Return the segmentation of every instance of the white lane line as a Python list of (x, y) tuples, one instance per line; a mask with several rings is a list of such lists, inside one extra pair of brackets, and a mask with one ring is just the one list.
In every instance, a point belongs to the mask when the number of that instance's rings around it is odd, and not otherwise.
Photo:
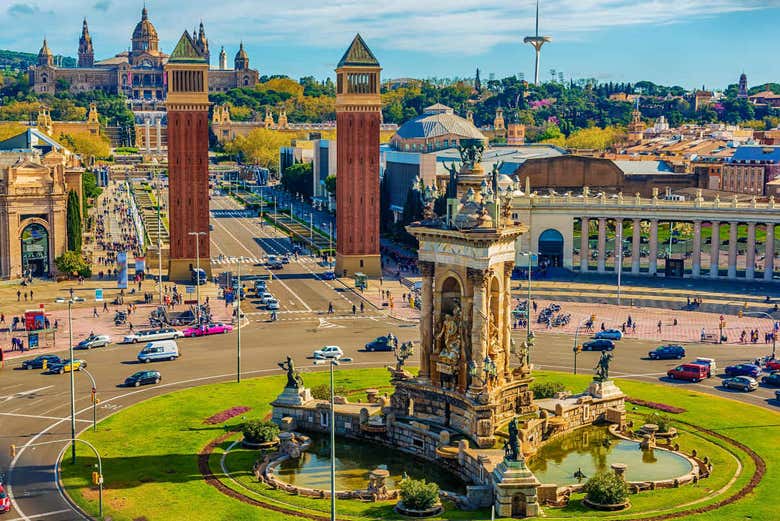
[[(63, 421), (70, 420), (70, 417), (58, 417), (39, 415), (34, 415), (15, 413), (10, 413), (0, 412), (0, 416), (5, 416), (25, 418), (43, 419), (56, 420)], [(78, 422), (92, 423), (92, 420), (75, 419)]]
[(54, 515), (71, 512), (71, 510), (67, 509), (52, 511), (44, 513), (27, 516), (8, 519), (3, 519), (3, 521), (25, 521), (33, 519), (37, 519)]
[(7, 396), (2, 400), (0, 400), (0, 403), (6, 402), (12, 399), (16, 398), (20, 398), (37, 393), (37, 392), (45, 390), (53, 387), (53, 385), (44, 387), (30, 390), (16, 393), (12, 395)]

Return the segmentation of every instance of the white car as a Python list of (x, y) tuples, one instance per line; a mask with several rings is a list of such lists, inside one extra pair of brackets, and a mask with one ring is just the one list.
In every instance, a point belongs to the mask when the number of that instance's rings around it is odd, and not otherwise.
[(161, 328), (163, 329), (146, 330), (138, 331), (134, 333), (124, 336), (123, 343), (132, 343), (147, 342), (163, 340), (173, 340), (184, 337), (184, 333), (173, 328)]
[(278, 310), (280, 309), (280, 305), (277, 299), (271, 299), (266, 302), (266, 306), (267, 310)]
[(259, 294), (259, 296), (260, 300), (262, 304), (266, 304), (271, 300), (276, 300), (274, 296), (269, 292), (265, 291)]
[(111, 339), (109, 335), (91, 335), (86, 338), (78, 343), (74, 348), (79, 349), (90, 349), (94, 347), (102, 347), (106, 346), (111, 343)]
[(313, 352), (313, 357), (316, 359), (331, 359), (329, 358), (338, 359), (344, 355), (342, 349), (338, 346), (325, 346), (320, 349)]

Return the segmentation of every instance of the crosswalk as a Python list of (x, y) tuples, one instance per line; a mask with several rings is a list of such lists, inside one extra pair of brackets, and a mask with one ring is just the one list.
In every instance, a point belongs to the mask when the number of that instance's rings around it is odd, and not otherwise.
[(214, 217), (257, 217), (257, 211), (252, 210), (240, 209), (212, 209), (211, 212)]
[[(243, 257), (221, 256), (211, 257), (211, 263), (214, 265), (234, 265), (240, 262), (242, 264), (253, 265), (264, 264), (267, 260), (267, 258), (261, 257)], [(296, 262), (292, 257), (290, 262), (295, 262), (302, 264), (310, 264), (319, 266), (320, 260), (318, 259), (307, 256), (300, 256)]]

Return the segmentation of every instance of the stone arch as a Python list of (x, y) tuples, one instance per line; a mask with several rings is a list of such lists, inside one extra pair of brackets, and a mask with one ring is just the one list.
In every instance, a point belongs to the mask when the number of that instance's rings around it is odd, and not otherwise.
[(458, 305), (462, 311), (463, 305), (462, 301), (464, 296), (464, 285), (461, 279), (456, 273), (448, 272), (441, 278), (437, 289), (440, 296), (440, 307), (439, 314), (451, 313), (455, 306)]
[(44, 276), (50, 274), (52, 261), (52, 238), (49, 224), (46, 220), (39, 218), (29, 218), (22, 221), (19, 226), (16, 235), (20, 245), (20, 259), (23, 275), (28, 273), (34, 276)]
[(560, 267), (563, 265), (564, 249), (564, 236), (557, 228), (546, 228), (539, 236), (537, 240), (537, 249), (541, 263), (546, 262), (555, 267)]

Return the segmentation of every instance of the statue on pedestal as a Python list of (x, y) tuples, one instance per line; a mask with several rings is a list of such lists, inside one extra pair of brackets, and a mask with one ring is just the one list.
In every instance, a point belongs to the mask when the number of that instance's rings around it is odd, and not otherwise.
[(504, 444), (505, 458), (508, 461), (518, 461), (520, 454), (518, 434), (519, 434), (517, 419), (513, 417), (508, 426), (508, 441)]
[(598, 382), (604, 382), (608, 380), (609, 366), (613, 358), (612, 354), (606, 351), (602, 351), (601, 355), (597, 364), (595, 368), (595, 373), (594, 380)]
[(286, 362), (279, 362), (278, 365), (280, 368), (287, 371), (287, 383), (285, 386), (286, 388), (297, 389), (303, 388), (303, 379), (299, 372), (295, 368), (294, 363), (291, 357), (287, 356)]

